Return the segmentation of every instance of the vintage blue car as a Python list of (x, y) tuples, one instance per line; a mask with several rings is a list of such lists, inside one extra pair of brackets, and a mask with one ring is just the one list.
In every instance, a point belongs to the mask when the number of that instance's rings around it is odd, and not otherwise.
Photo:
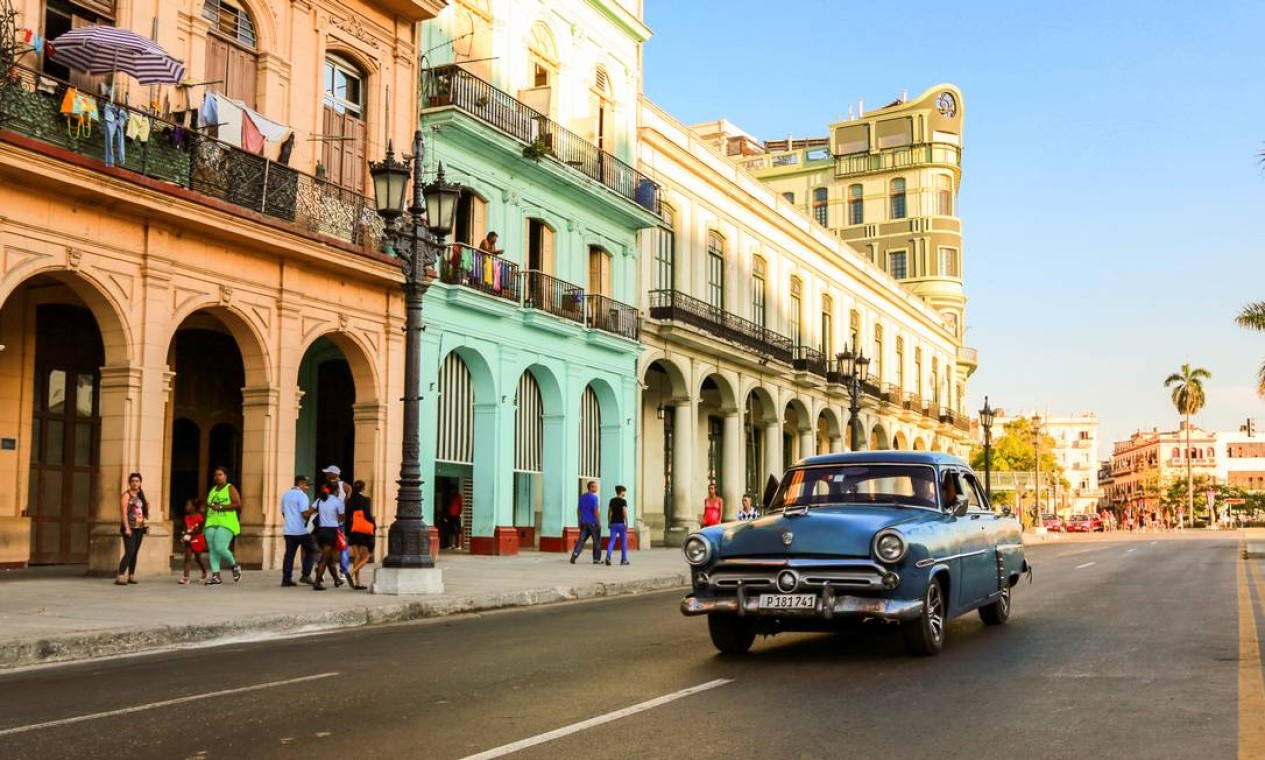
[(1020, 523), (1007, 512), (994, 513), (971, 467), (957, 457), (937, 452), (875, 451), (824, 455), (805, 459), (790, 469), (770, 497), (761, 516), (751, 521), (727, 523), (702, 529), (688, 537), (682, 549), (692, 569), (692, 592), (682, 600), (681, 609), (686, 616), (707, 615), (712, 642), (722, 653), (746, 653), (757, 635), (791, 631), (832, 631), (858, 619), (898, 622), (910, 654), (935, 656), (943, 648), (947, 620), (976, 609), (986, 624), (1003, 625), (1011, 615), (1011, 589), (1029, 568), (1023, 549)]

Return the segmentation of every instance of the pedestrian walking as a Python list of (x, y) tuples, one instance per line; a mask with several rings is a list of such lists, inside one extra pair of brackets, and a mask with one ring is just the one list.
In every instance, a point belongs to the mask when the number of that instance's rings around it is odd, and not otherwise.
[(737, 514), (738, 521), (746, 521), (753, 520), (758, 517), (758, 513), (753, 505), (751, 496), (747, 494), (742, 495), (741, 508)]
[(352, 483), (352, 494), (347, 503), (345, 520), (346, 538), (350, 548), (352, 559), (349, 582), (352, 590), (365, 590), (369, 587), (360, 583), (360, 571), (370, 561), (375, 545), (375, 537), (376, 523), (373, 517), (370, 500), (364, 494), (365, 484), (361, 479)]
[(183, 574), (178, 583), (182, 585), (190, 585), (191, 566), (195, 561), (201, 573), (201, 579), (204, 584), (208, 577), (207, 568), (202, 559), (201, 555), (208, 549), (203, 531), (205, 520), (205, 516), (201, 500), (194, 498), (186, 500), (183, 518), (184, 529), (181, 537), (184, 555), (183, 564)]
[(313, 590), (320, 591), (326, 590), (323, 584), (324, 573), (328, 568), (336, 588), (342, 585), (338, 568), (340, 548), (340, 530), (345, 512), (345, 501), (340, 497), (341, 490), (337, 490), (328, 483), (322, 486), (321, 493), (315, 505), (317, 512), (316, 541), (321, 551), (321, 557), (317, 569)]
[(281, 503), (285, 549), (282, 566), (282, 576), (281, 587), (291, 587), (299, 585), (293, 579), (293, 569), (296, 553), (301, 553), (301, 572), (300, 583), (312, 584), (311, 572), (315, 554), (311, 535), (308, 531), (307, 520), (314, 512), (308, 497), (309, 482), (307, 476), (299, 475), (294, 478), (294, 485), (282, 496)]
[(119, 564), (115, 584), (120, 585), (137, 584), (135, 577), (138, 556), (143, 539), (147, 531), (148, 503), (141, 486), (142, 478), (140, 474), (133, 472), (128, 477), (128, 488), (120, 495), (121, 523), (120, 531), (123, 542), (123, 556)]
[(719, 524), (721, 521), (724, 507), (723, 500), (718, 494), (716, 484), (712, 482), (708, 484), (708, 493), (704, 503), (702, 527), (706, 527)]
[(461, 542), (463, 499), (459, 489), (451, 486), (445, 506), (444, 522), (446, 533), (445, 547), (451, 549), (461, 549)]
[(599, 510), (600, 504), (597, 494), (597, 482), (590, 480), (587, 484), (585, 493), (580, 495), (577, 510), (577, 514), (580, 530), (580, 535), (571, 555), (570, 562), (575, 563), (590, 535), (593, 539), (592, 558), (593, 564), (601, 564), (601, 531)]
[(627, 502), (625, 498), (626, 488), (619, 484), (616, 488), (616, 496), (610, 500), (608, 507), (608, 519), (609, 531), (605, 562), (607, 566), (611, 566), (611, 556), (617, 537), (620, 541), (621, 557), (621, 565), (629, 565), (627, 550), (628, 537), (627, 530)]
[(205, 583), (210, 586), (221, 585), (220, 568), (227, 564), (230, 568), (235, 582), (241, 581), (242, 571), (230, 548), (232, 541), (240, 532), (239, 514), (242, 506), (239, 490), (231, 484), (227, 467), (219, 466), (213, 470), (213, 485), (205, 502), (207, 509), (204, 531), (207, 540), (211, 576)]

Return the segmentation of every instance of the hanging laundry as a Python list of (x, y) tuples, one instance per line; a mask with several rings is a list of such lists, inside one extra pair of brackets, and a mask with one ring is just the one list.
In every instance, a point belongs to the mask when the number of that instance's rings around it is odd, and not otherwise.
[(219, 124), (218, 106), (217, 97), (215, 93), (208, 92), (205, 96), (200, 109), (198, 113), (200, 122), (204, 126), (213, 126)]
[(149, 139), (152, 125), (149, 118), (133, 111), (127, 119), (126, 133), (126, 137), (132, 140), (136, 140), (142, 143), (147, 143)]
[(490, 286), (493, 279), (493, 261), (492, 256), (483, 253), (483, 284)]
[(241, 147), (248, 152), (254, 154), (262, 155), (265, 147), (265, 141), (264, 137), (257, 127), (253, 119), (249, 110), (243, 110), (242, 123), (242, 132)]
[(45, 47), (46, 38), (36, 33), (31, 41), (35, 54), (40, 56), (43, 52)]
[(504, 262), (498, 259), (495, 263), (495, 266), (493, 271), (492, 286), (493, 291), (499, 293), (501, 288), (502, 272)]
[(105, 145), (104, 158), (106, 166), (122, 165), (126, 159), (126, 151), (124, 139), (125, 125), (127, 118), (127, 111), (122, 107), (108, 102), (104, 107), (104, 123)]
[(230, 100), (221, 96), (215, 96), (220, 126), (218, 132), (219, 139), (224, 142), (235, 147), (241, 148), (243, 136), (243, 110)]

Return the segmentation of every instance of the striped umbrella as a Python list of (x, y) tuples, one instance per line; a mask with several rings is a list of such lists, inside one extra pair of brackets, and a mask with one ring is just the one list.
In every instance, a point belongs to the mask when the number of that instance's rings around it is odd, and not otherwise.
[(142, 84), (176, 84), (184, 78), (185, 66), (154, 42), (130, 30), (104, 26), (83, 26), (65, 33), (50, 41), (53, 60), (77, 71), (92, 74), (124, 73), (132, 76)]

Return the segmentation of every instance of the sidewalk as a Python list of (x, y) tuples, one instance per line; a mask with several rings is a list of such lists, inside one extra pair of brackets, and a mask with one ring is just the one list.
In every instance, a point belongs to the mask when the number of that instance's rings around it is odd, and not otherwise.
[[(247, 571), (241, 583), (234, 584), (226, 571), (224, 586), (177, 585), (178, 574), (125, 587), (115, 586), (112, 579), (83, 578), (81, 568), (46, 568), (0, 573), (0, 629), (6, 634), (0, 644), (0, 670), (45, 663), (80, 660), (180, 645), (261, 639), (277, 635), (403, 621), (498, 609), (682, 588), (688, 583), (688, 568), (678, 549), (654, 549), (630, 552), (630, 564), (592, 565), (587, 552), (573, 567), (565, 554), (526, 552), (515, 557), (445, 556), (438, 565), (444, 570), (444, 594), (409, 597), (380, 596), (327, 585), (325, 592), (313, 592), (310, 587), (281, 588), (279, 571)], [(362, 581), (368, 582), (372, 565), (362, 573)]]

